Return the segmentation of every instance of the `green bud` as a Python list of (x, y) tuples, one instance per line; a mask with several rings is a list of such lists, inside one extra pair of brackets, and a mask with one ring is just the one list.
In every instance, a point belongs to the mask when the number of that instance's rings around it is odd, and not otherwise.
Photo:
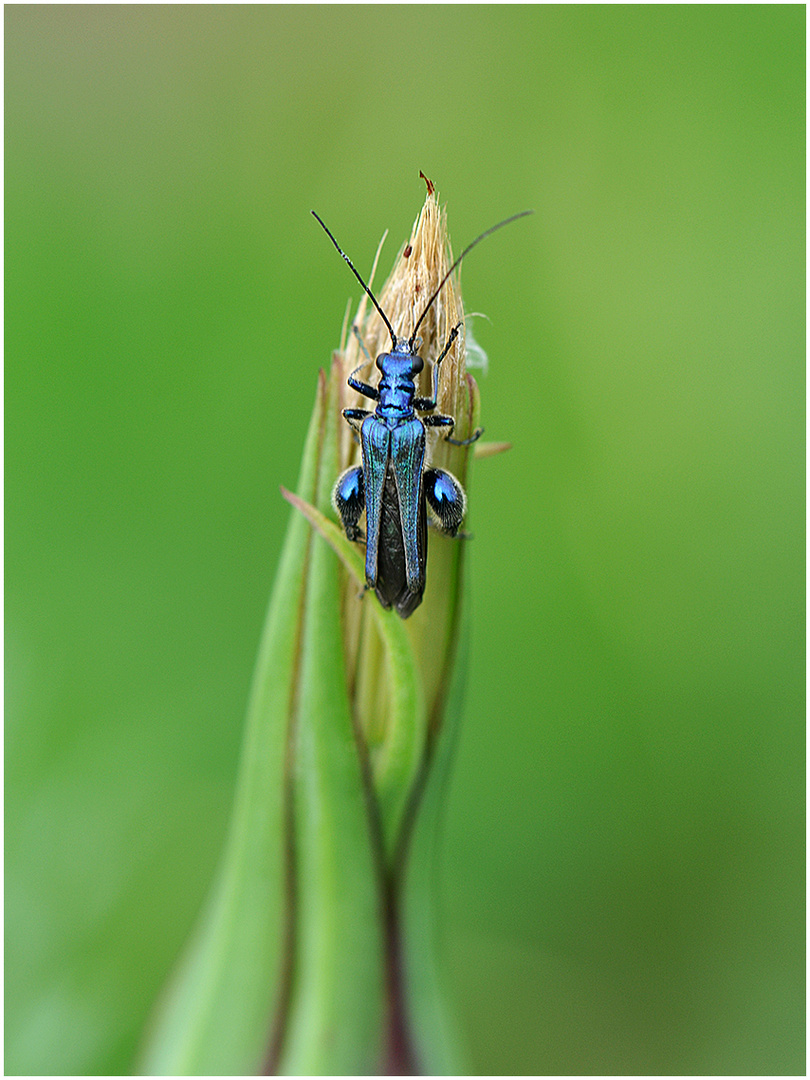
[[(465, 541), (430, 530), (425, 599), (407, 622), (382, 609), (373, 593), (364, 593), (363, 547), (348, 542), (329, 502), (334, 481), (343, 469), (358, 461), (358, 446), (340, 410), (362, 404), (345, 380), (364, 360), (356, 336), (345, 331), (327, 378), (321, 373), (296, 495), (285, 494), (297, 509), (292, 515), (263, 635), (250, 702), (232, 821), (223, 858), (203, 916), (156, 1017), (143, 1064), (146, 1072), (181, 1074), (241, 1073), (352, 1074), (389, 1071), (435, 1073), (460, 1071), (436, 962), (433, 893), (435, 830), (452, 741), (448, 721), (461, 629), (462, 567)], [(407, 336), (450, 265), (445, 218), (430, 185), (424, 207), (378, 298), (398, 335)], [(465, 373), (463, 332), (443, 361), (438, 411), (456, 417), (455, 438), (465, 439), (478, 425), (477, 384)], [(442, 351), (453, 326), (464, 319), (460, 298), (451, 277), (420, 326), (421, 355), (431, 361)], [(467, 482), (468, 448), (450, 446), (438, 431), (429, 429), (428, 460)], [(388, 350), (389, 333), (364, 296), (354, 322), (371, 356)], [(431, 364), (427, 362), (417, 394), (430, 396)]]

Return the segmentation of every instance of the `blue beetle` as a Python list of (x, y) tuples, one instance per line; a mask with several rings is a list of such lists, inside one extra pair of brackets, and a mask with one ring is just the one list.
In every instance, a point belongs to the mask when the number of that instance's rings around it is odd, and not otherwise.
[(455, 261), (424, 308), (409, 338), (398, 338), (390, 322), (367, 285), (316, 212), (312, 212), (373, 303), (391, 335), (392, 351), (378, 355), (376, 364), (381, 376), (376, 387), (356, 378), (362, 364), (348, 377), (348, 386), (378, 404), (373, 411), (357, 408), (343, 409), (344, 418), (360, 434), (362, 465), (350, 467), (338, 477), (333, 493), (333, 504), (350, 541), (363, 541), (358, 519), (366, 512), (366, 588), (373, 588), (383, 608), (394, 608), (403, 619), (409, 617), (422, 601), (426, 578), (427, 552), (427, 505), (432, 511), (436, 526), (448, 536), (456, 536), (466, 513), (466, 497), (460, 482), (448, 471), (426, 466), (426, 427), (446, 428), (445, 440), (456, 446), (468, 446), (482, 435), (480, 428), (464, 441), (451, 438), (455, 418), (436, 413), (441, 364), (457, 337), (461, 323), (453, 327), (442, 352), (433, 364), (431, 398), (416, 396), (415, 377), (423, 370), (424, 361), (415, 349), (418, 329), (451, 274), (470, 250), (491, 233), (532, 211), (524, 211), (495, 225), (475, 239)]

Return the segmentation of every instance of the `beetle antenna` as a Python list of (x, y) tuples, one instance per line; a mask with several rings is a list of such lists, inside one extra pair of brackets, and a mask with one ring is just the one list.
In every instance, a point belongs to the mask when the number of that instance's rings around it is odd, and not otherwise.
[(396, 350), (397, 344), (397, 338), (389, 320), (383, 311), (371, 290), (366, 284), (348, 257), (338, 244), (334, 236), (316, 212), (312, 210), (312, 214), (322, 227), (332, 241), (336, 249), (348, 265), (356, 277), (371, 300), (386, 326), (392, 339), (393, 346)]
[(504, 226), (518, 219), (532, 214), (533, 210), (527, 210), (514, 215), (498, 223), (481, 234), (466, 247), (455, 261), (442, 279), (438, 287), (422, 312), (414, 327), (408, 344), (411, 350), (413, 349), (418, 329), (449, 277), (467, 254), (481, 241)]

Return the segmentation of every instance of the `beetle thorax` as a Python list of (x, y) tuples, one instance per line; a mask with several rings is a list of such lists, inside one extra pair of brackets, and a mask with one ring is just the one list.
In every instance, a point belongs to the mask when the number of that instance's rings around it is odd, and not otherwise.
[(388, 420), (409, 418), (413, 416), (413, 402), (416, 392), (414, 376), (423, 369), (423, 362), (420, 356), (408, 348), (408, 343), (404, 342), (391, 352), (377, 356), (376, 365), (382, 374), (377, 388), (379, 392), (379, 403), (375, 411), (378, 416)]

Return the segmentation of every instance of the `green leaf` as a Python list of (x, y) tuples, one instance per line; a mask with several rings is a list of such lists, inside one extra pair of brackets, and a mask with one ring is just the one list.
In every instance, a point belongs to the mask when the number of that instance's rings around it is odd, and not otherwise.
[[(340, 612), (340, 582), (338, 561), (327, 543), (315, 534), (304, 605), (302, 649), (293, 741), (294, 774), (292, 796), (295, 823), (294, 844), (295, 863), (292, 996), (278, 1071), (293, 1075), (375, 1073), (382, 1053), (384, 994), (383, 936), (380, 886), (359, 754), (355, 741), (347, 692)], [(333, 371), (326, 413), (327, 421), (316, 502), (327, 507), (336, 471), (336, 378)]]
[[(290, 714), (298, 668), (298, 628), (312, 534), (297, 514), (290, 521), (261, 641), (247, 714), (246, 731), (229, 834), (217, 877), (196, 931), (155, 1018), (141, 1070), (153, 1074), (255, 1073), (262, 1070), (270, 1041), (273, 1018), (279, 1006), (285, 937), (285, 766)], [(325, 388), (322, 374), (307, 436), (298, 489), (313, 498), (323, 431)]]
[(414, 827), (399, 896), (401, 925), (404, 997), (408, 1023), (420, 1072), (424, 1075), (464, 1075), (468, 1072), (443, 976), (437, 883), (440, 879), (441, 845), (441, 826), (452, 763), (459, 732), (465, 676), (468, 634), (463, 620), (458, 657), (453, 670), (442, 728), (438, 735)]

